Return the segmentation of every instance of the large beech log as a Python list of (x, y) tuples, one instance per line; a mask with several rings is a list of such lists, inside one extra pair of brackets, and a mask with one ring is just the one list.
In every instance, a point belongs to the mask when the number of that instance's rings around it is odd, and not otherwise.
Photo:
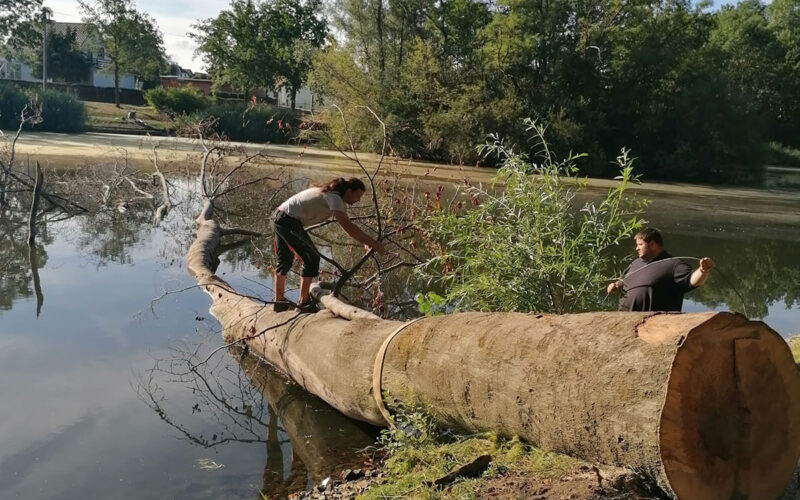
[[(326, 310), (317, 314), (273, 313), (270, 307), (237, 295), (226, 282), (213, 275), (214, 252), (221, 231), (205, 208), (197, 238), (188, 253), (188, 269), (213, 299), (211, 313), (221, 322), (228, 342), (246, 338), (250, 349), (345, 415), (378, 425), (387, 423), (372, 392), (376, 359), (383, 360), (381, 384), (386, 402), (398, 400), (427, 406), (439, 423), (471, 430), (494, 430), (505, 436), (517, 435), (536, 445), (591, 461), (637, 468), (653, 475), (665, 489), (684, 499), (774, 499), (783, 491), (800, 457), (800, 378), (784, 339), (764, 324), (730, 313), (665, 314), (604, 312), (557, 316), (510, 313), (466, 313), (426, 318), (404, 327), (402, 322), (373, 319), (343, 319)], [(380, 351), (386, 338), (396, 333), (382, 357)]]

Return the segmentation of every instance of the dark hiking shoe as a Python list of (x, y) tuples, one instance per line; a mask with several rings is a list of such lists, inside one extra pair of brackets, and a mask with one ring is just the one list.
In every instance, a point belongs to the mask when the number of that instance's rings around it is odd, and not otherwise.
[(316, 303), (312, 301), (308, 301), (298, 306), (300, 312), (305, 313), (314, 314), (320, 311), (319, 307)]
[(273, 304), (273, 311), (277, 313), (284, 312), (290, 309), (294, 306), (294, 304), (288, 301), (278, 301)]

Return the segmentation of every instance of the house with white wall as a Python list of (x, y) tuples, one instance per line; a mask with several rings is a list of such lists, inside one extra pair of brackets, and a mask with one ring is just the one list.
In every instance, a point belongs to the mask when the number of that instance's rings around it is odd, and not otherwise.
[[(114, 88), (113, 70), (110, 64), (110, 59), (105, 55), (104, 51), (98, 42), (97, 35), (90, 25), (85, 23), (73, 23), (53, 22), (48, 24), (48, 32), (64, 34), (70, 29), (76, 31), (76, 43), (83, 52), (91, 57), (93, 63), (86, 81), (82, 82), (70, 82), (104, 88)], [(0, 56), (0, 80), (12, 80), (28, 82), (41, 82), (41, 78), (34, 78), (33, 70), (24, 57), (11, 57), (7, 58)], [(130, 89), (141, 90), (143, 82), (139, 81), (133, 74), (120, 74), (120, 89)], [(47, 82), (54, 82), (53, 78), (49, 77)]]

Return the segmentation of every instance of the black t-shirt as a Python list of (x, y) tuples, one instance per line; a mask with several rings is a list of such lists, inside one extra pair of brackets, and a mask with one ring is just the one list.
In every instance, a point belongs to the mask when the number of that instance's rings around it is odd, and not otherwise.
[(690, 266), (678, 259), (666, 260), (672, 258), (667, 252), (663, 252), (650, 261), (638, 258), (623, 272), (623, 285), (619, 305), (619, 311), (681, 311), (684, 293), (688, 292), (694, 289), (690, 282), (692, 271)]

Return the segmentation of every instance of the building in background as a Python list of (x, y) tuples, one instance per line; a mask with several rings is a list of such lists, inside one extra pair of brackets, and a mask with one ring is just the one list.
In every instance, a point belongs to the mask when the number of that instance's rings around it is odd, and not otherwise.
[[(162, 87), (167, 88), (174, 88), (184, 86), (190, 86), (195, 88), (202, 94), (207, 96), (212, 94), (212, 87), (213, 81), (208, 78), (187, 77), (180, 75), (166, 75), (160, 77)], [(277, 91), (264, 88), (254, 89), (253, 95), (265, 102), (271, 103), (281, 107), (291, 108), (291, 95), (283, 86)], [(312, 111), (314, 102), (313, 96), (310, 89), (303, 87), (298, 90), (296, 97), (296, 109), (304, 111)], [(224, 96), (238, 94), (227, 83), (217, 89), (217, 94)], [(202, 75), (198, 73), (195, 75)]]
[[(65, 82), (75, 84), (91, 86), (101, 88), (114, 88), (114, 79), (110, 64), (110, 60), (105, 54), (96, 34), (88, 23), (75, 23), (53, 22), (48, 24), (48, 33), (66, 34), (68, 30), (73, 30), (76, 34), (76, 43), (79, 49), (91, 59), (92, 64), (85, 81)], [(0, 56), (0, 79), (27, 82), (41, 82), (41, 78), (35, 78), (33, 69), (28, 62), (31, 58), (28, 54), (20, 54), (16, 57), (12, 56), (7, 58)], [(141, 90), (143, 83), (132, 74), (120, 74), (120, 89)], [(48, 82), (59, 82), (48, 75)]]

